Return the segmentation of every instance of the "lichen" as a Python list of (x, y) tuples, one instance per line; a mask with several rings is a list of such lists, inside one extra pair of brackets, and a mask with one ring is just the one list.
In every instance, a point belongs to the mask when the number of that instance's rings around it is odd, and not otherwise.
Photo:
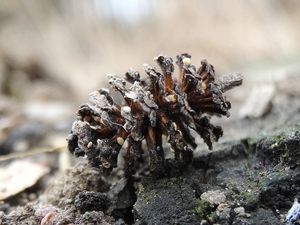
[(196, 215), (200, 218), (203, 219), (210, 221), (212, 223), (218, 219), (218, 216), (216, 212), (216, 208), (212, 206), (209, 202), (201, 199), (198, 199), (197, 204), (197, 208), (195, 210)]

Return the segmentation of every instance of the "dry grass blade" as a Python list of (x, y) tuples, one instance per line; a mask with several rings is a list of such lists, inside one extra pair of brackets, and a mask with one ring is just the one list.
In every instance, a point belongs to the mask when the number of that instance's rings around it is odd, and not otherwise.
[(43, 153), (59, 152), (62, 151), (68, 147), (65, 145), (61, 146), (59, 146), (49, 147), (33, 149), (25, 152), (19, 152), (6, 155), (2, 156), (0, 156), (0, 162), (2, 162), (10, 160), (24, 158), (32, 156)]

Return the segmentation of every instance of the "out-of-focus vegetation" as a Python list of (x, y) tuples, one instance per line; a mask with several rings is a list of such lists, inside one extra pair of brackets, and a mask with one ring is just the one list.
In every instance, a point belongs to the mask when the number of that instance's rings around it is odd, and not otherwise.
[[(45, 70), (58, 84), (52, 81), (51, 88), (30, 85), (24, 89), (23, 81), (15, 81), (16, 89), (20, 92), (19, 88), (24, 90), (20, 95), (35, 98), (43, 96), (51, 96), (55, 99), (60, 99), (63, 93), (58, 94), (52, 87), (59, 86), (73, 91), (64, 93), (83, 100), (89, 91), (101, 87), (107, 73), (117, 73), (122, 74), (131, 66), (140, 70), (142, 63), (147, 62), (160, 52), (174, 57), (177, 53), (186, 52), (193, 54), (194, 60), (199, 61), (204, 58), (218, 67), (220, 73), (224, 73), (255, 65), (287, 66), (294, 65), (300, 58), (300, 32), (298, 28), (300, 24), (300, 2), (296, 0), (239, 1), (235, 0), (231, 1), (219, 0), (184, 1), (132, 0), (127, 1), (117, 0), (95, 0), (91, 1), (71, 0), (62, 1), (10, 0), (0, 1), (0, 51), (2, 69), (6, 59), (14, 60), (14, 65), (21, 67), (31, 64), (37, 64)], [(2, 71), (1, 76), (3, 82), (5, 76)]]

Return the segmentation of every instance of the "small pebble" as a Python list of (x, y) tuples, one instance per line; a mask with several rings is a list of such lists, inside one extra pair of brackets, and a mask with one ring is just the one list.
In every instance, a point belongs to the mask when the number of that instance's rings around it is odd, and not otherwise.
[(239, 216), (245, 216), (246, 215), (245, 210), (245, 208), (243, 207), (236, 207), (238, 208), (234, 208), (235, 215), (236, 214)]
[(201, 220), (200, 225), (208, 225), (208, 221), (206, 220)]
[(91, 143), (90, 141), (87, 146), (87, 148), (91, 148), (93, 145), (92, 141)]
[(200, 197), (201, 199), (206, 201), (210, 203), (215, 205), (219, 205), (220, 203), (224, 203), (226, 199), (226, 197), (224, 193), (219, 190), (214, 190), (216, 191), (208, 191), (203, 193)]

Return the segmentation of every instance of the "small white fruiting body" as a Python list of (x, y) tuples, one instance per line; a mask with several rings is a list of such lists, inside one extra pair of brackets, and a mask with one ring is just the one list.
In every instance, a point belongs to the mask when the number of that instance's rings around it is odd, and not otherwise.
[(188, 66), (189, 65), (191, 64), (191, 59), (187, 57), (185, 57), (185, 59), (184, 57), (182, 61), (183, 63), (183, 64)]
[(87, 148), (91, 148), (93, 145), (92, 141), (91, 143), (90, 141), (87, 146)]
[(125, 113), (130, 113), (131, 112), (131, 108), (128, 106), (123, 106), (122, 109)]
[(124, 139), (121, 137), (117, 137), (117, 143), (122, 146), (124, 143)]

